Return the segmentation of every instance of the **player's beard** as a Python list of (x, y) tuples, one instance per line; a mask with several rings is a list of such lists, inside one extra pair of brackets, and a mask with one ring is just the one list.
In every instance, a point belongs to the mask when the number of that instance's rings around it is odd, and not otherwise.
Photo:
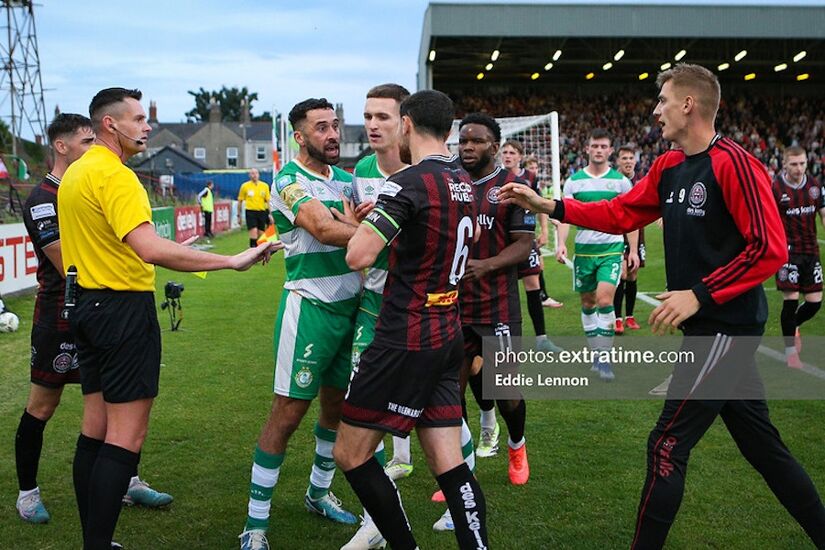
[(412, 158), (411, 151), (409, 145), (409, 140), (407, 136), (402, 136), (399, 144), (399, 148), (400, 160), (405, 164), (412, 165)]
[(308, 156), (320, 162), (330, 165), (337, 165), (340, 159), (340, 143), (339, 146), (339, 153), (333, 156), (326, 153), (324, 149), (315, 148), (312, 144), (307, 141), (306, 146)]
[(492, 156), (489, 151), (482, 152), (477, 155), (477, 159), (471, 164), (466, 164), (463, 159), (461, 162), (463, 168), (476, 179), (482, 177), (487, 174), (481, 174), (480, 172), (490, 165), (492, 160)]

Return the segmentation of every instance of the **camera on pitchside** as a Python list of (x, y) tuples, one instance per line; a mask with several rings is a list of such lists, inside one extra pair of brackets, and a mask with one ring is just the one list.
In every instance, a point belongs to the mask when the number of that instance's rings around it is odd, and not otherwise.
[(168, 281), (164, 288), (165, 300), (161, 305), (161, 310), (168, 310), (170, 319), (171, 331), (177, 331), (183, 318), (181, 299), (182, 294), (184, 290), (184, 285), (173, 281)]

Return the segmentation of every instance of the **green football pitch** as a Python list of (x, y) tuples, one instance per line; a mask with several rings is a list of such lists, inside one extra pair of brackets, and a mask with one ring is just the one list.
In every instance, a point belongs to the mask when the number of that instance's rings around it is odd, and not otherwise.
[[(165, 311), (159, 311), (164, 345), (160, 395), (156, 401), (141, 463), (141, 476), (158, 489), (172, 493), (176, 501), (166, 510), (123, 509), (115, 538), (130, 550), (169, 548), (234, 549), (245, 519), (252, 450), (271, 403), (273, 324), (284, 276), (282, 255), (266, 267), (257, 266), (246, 273), (218, 272), (205, 279), (158, 269), (158, 302), (162, 300), (163, 286), (169, 279), (184, 283), (182, 331), (170, 333)], [(477, 460), (477, 475), (487, 497), (490, 547), (505, 549), (585, 548), (627, 548), (632, 538), (636, 509), (644, 476), (646, 438), (661, 409), (659, 401), (532, 401), (528, 403), (527, 438), (532, 477), (527, 485), (515, 488), (507, 480), (506, 446), (495, 458)], [(9, 307), (21, 316), (21, 328), (16, 334), (0, 334), (0, 440), (0, 543), (2, 549), (80, 549), (80, 532), (71, 480), (71, 464), (81, 416), (80, 389), (69, 386), (57, 413), (47, 426), (38, 482), (52, 519), (47, 525), (28, 525), (18, 519), (14, 505), (17, 493), (13, 448), (14, 434), (28, 394), (29, 334), (34, 297), (9, 298)], [(668, 540), (668, 548), (808, 548), (811, 543), (738, 452), (721, 422), (717, 422), (693, 451), (682, 508)], [(273, 548), (297, 549), (340, 548), (356, 528), (333, 524), (305, 511), (303, 501), (314, 449), (312, 427), (318, 409), (314, 406), (290, 443), (273, 500), (269, 539)], [(772, 417), (787, 443), (821, 490), (825, 488), (823, 452), (825, 401), (773, 401)], [(397, 484), (421, 549), (456, 547), (451, 533), (434, 533), (431, 527), (444, 508), (429, 501), (435, 487), (416, 442), (413, 446), (415, 471)], [(546, 257), (546, 277), (551, 295), (566, 304), (562, 309), (545, 310), (549, 335), (580, 335), (579, 308), (568, 268)], [(648, 261), (640, 276), (639, 290), (654, 295), (665, 288), (660, 230), (654, 225), (648, 229)], [(350, 510), (360, 513), (360, 505), (339, 471), (332, 488)], [(237, 232), (215, 240), (215, 251), (227, 253), (243, 248), (248, 240), (244, 233)], [(769, 289), (770, 317), (767, 334), (779, 335), (780, 295)], [(805, 334), (825, 335), (825, 313), (805, 326)], [(646, 334), (650, 304), (639, 301), (636, 312)], [(478, 437), (477, 408), (471, 403), (471, 428)], [(524, 306), (526, 334), (533, 331)]]

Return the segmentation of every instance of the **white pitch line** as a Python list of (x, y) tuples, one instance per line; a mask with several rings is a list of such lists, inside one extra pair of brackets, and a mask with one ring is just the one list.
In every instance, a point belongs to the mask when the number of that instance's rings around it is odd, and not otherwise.
[[(786, 360), (784, 354), (761, 344), (757, 350), (764, 355), (781, 363), (785, 363)], [(815, 377), (825, 380), (825, 371), (807, 363), (803, 363), (802, 371)], [(648, 296), (648, 292), (637, 292), (637, 298), (654, 307), (659, 305), (660, 301), (655, 298)], [(542, 248), (542, 257), (551, 256), (555, 257), (555, 253), (545, 248)], [(569, 269), (573, 270), (573, 263), (569, 258), (565, 258), (565, 264)], [(825, 241), (819, 239), (819, 242), (825, 244)]]

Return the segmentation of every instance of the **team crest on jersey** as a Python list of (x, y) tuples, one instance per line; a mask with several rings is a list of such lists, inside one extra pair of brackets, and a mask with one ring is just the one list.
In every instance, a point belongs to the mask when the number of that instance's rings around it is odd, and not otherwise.
[(492, 204), (497, 204), (500, 202), (499, 197), (500, 187), (497, 186), (490, 189), (487, 194), (487, 200)]
[(816, 186), (811, 186), (809, 189), (809, 195), (812, 200), (817, 200), (820, 196), (820, 188)]
[(691, 188), (689, 198), (689, 204), (695, 208), (701, 208), (705, 203), (707, 199), (707, 191), (705, 185), (701, 182), (695, 182)]
[(53, 369), (58, 373), (63, 374), (67, 372), (72, 368), (73, 364), (73, 358), (71, 354), (65, 352), (56, 356), (53, 362)]
[(297, 385), (301, 388), (306, 388), (310, 386), (313, 380), (313, 375), (310, 369), (305, 366), (300, 369), (295, 375), (295, 381)]
[(700, 182), (695, 182), (692, 186), (689, 193), (688, 200), (689, 205), (686, 211), (689, 216), (703, 217), (706, 211), (702, 208), (705, 204), (707, 200), (707, 190), (704, 183)]
[(342, 191), (344, 196), (349, 200), (351, 200), (353, 196), (353, 190), (351, 185), (350, 184), (346, 184), (345, 186), (344, 184)]

